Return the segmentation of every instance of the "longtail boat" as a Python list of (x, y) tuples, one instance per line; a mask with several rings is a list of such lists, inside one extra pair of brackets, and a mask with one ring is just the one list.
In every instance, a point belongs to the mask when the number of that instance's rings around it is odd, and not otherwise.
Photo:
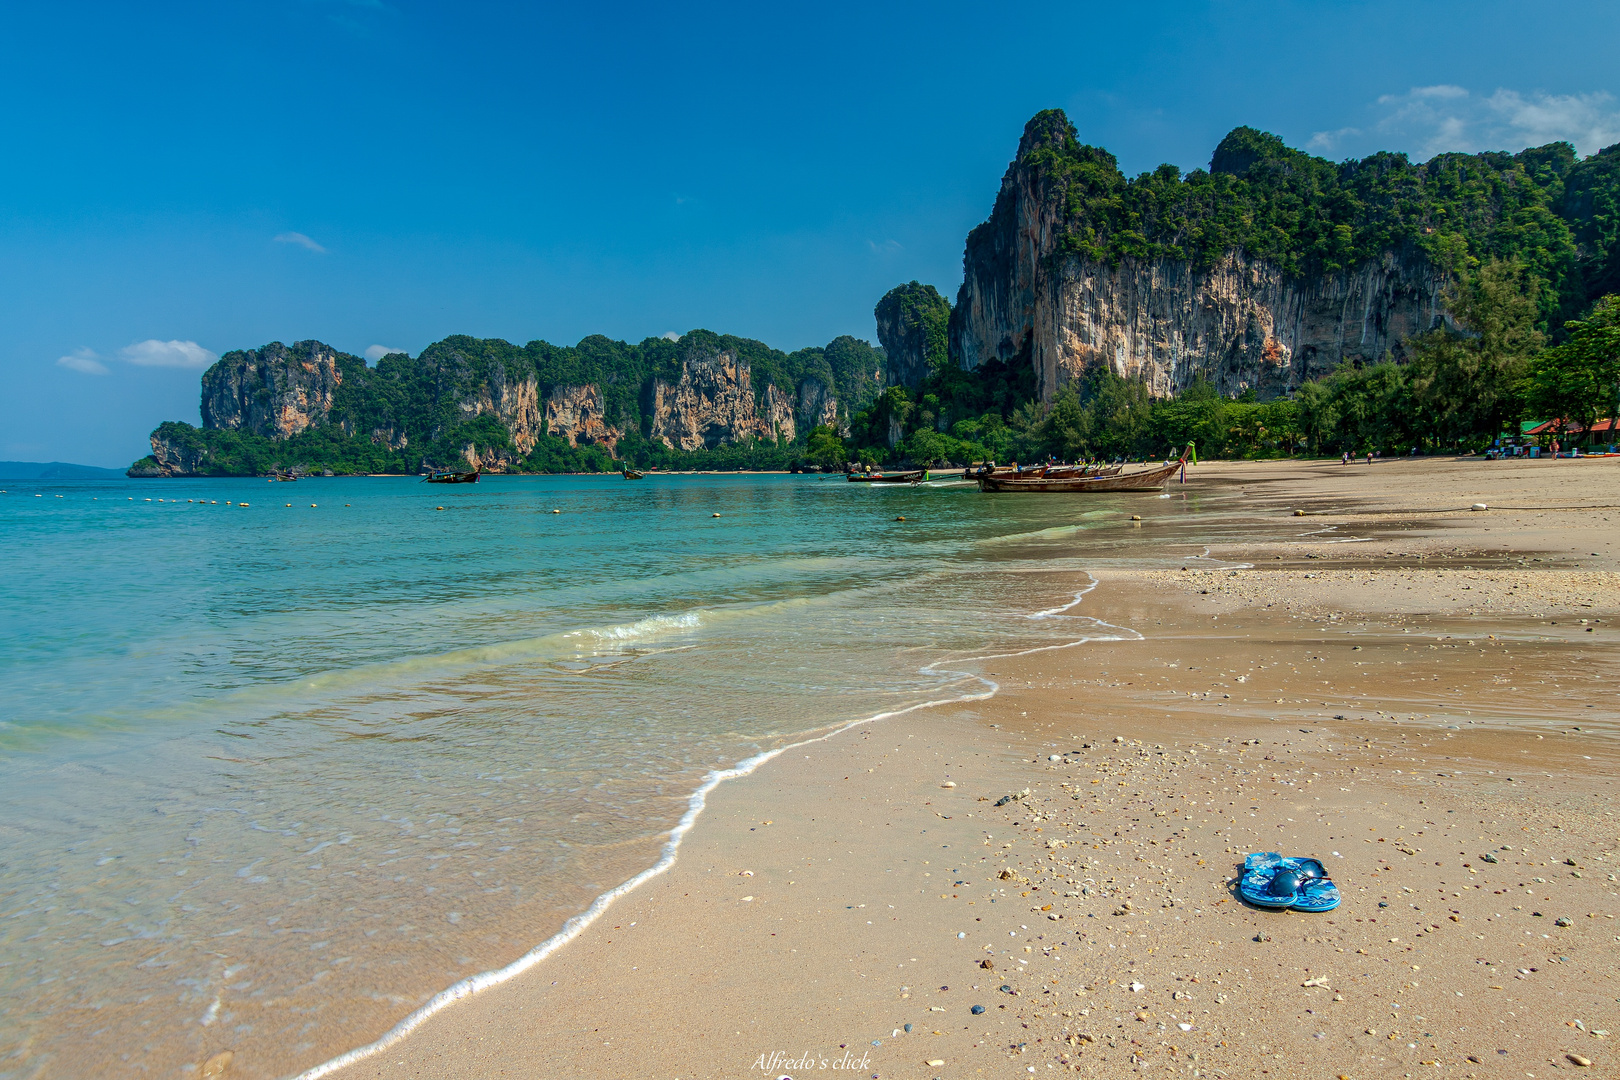
[(1035, 492), (1058, 493), (1145, 492), (1161, 490), (1184, 464), (1186, 457), (1132, 472), (1125, 472), (1123, 466), (1110, 466), (1099, 472), (1056, 472), (1048, 467), (1042, 474), (1021, 477), (990, 475), (977, 477), (981, 492)]
[(928, 469), (901, 472), (877, 473), (849, 473), (846, 477), (847, 481), (853, 483), (915, 483), (925, 481), (929, 479)]
[(479, 479), (480, 471), (463, 472), (447, 471), (435, 471), (423, 476), (422, 482), (444, 484), (476, 483)]
[(644, 474), (640, 471), (634, 470), (627, 467), (622, 470), (624, 479), (629, 480), (638, 480), (643, 478)]

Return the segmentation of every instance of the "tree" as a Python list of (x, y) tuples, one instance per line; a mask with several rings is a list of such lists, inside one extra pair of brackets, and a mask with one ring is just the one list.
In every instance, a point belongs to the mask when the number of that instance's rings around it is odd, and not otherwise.
[(1531, 362), (1528, 380), (1528, 403), (1537, 414), (1559, 420), (1560, 433), (1570, 422), (1589, 432), (1595, 420), (1617, 416), (1616, 407), (1620, 397), (1620, 295), (1611, 294), (1599, 300), (1586, 320), (1566, 323), (1569, 340), (1564, 344), (1544, 351)]
[(1447, 306), (1465, 333), (1457, 333), (1441, 328), (1413, 339), (1410, 384), (1420, 417), (1443, 441), (1454, 444), (1475, 437), (1491, 438), (1523, 411), (1522, 383), (1531, 356), (1539, 350), (1544, 340), (1536, 325), (1538, 317), (1538, 285), (1519, 260), (1494, 260), (1448, 289)]
[(833, 426), (823, 425), (812, 429), (807, 436), (805, 454), (806, 459), (814, 464), (822, 466), (843, 466), (849, 459), (848, 450)]

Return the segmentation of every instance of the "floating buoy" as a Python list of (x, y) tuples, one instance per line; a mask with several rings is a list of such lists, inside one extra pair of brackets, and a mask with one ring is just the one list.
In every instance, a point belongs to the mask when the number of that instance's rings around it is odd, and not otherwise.
[(560, 509), (553, 509), (551, 512), (554, 514), (559, 514), (561, 513)]
[(344, 504), (344, 505), (346, 508), (351, 506), (353, 504)]
[(1132, 521), (1141, 521), (1142, 519), (1141, 515), (1132, 515), (1131, 518)]
[(286, 504), (284, 505), (289, 508), (293, 505), (291, 504)]
[(248, 507), (250, 504), (247, 502), (240, 502), (238, 505), (241, 507)]
[(318, 504), (310, 504), (311, 508), (316, 508)]
[(717, 518), (721, 517), (721, 513), (716, 512), (712, 514), (712, 518)]
[(437, 505), (436, 510), (442, 511), (446, 508), (443, 506), (438, 506)]
[(906, 520), (904, 516), (897, 516), (895, 520), (901, 522)]

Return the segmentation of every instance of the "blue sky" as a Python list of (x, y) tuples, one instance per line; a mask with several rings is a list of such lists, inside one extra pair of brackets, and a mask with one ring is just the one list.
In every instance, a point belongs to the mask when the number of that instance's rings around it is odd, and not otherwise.
[(12, 5), (0, 46), (0, 376), (0, 458), (123, 465), (146, 452), (145, 435), (162, 419), (198, 420), (197, 375), (218, 352), (313, 337), (356, 354), (376, 345), (412, 351), (452, 333), (571, 343), (593, 332), (631, 340), (701, 326), (795, 349), (847, 333), (873, 339), (872, 305), (890, 285), (918, 278), (955, 297), (965, 232), (986, 216), (1023, 124), (1039, 108), (1065, 107), (1084, 139), (1110, 148), (1133, 174), (1165, 162), (1199, 168), (1226, 130), (1249, 123), (1334, 159), (1391, 148), (1422, 158), (1443, 149), (1515, 148), (1567, 137), (1588, 153), (1620, 139), (1620, 83), (1613, 61), (1620, 11), (1614, 4), (1380, 3), (516, 5), (375, 0), (286, 0), (260, 3)]

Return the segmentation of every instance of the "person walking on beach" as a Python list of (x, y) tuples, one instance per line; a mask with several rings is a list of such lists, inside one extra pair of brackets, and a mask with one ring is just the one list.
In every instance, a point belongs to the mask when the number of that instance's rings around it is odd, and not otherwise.
[(1341, 465), (1345, 465), (1347, 466), (1350, 459), (1350, 452), (1346, 450), (1342, 452), (1341, 461)]
[(1373, 452), (1370, 448), (1366, 453), (1366, 463), (1370, 466), (1373, 462)]

